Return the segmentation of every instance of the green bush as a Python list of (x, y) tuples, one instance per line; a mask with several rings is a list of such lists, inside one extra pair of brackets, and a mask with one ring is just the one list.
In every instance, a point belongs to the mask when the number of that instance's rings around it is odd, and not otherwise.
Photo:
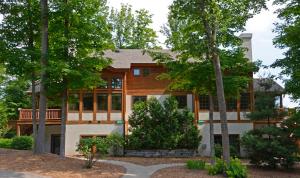
[(194, 123), (194, 118), (192, 113), (186, 109), (180, 110), (178, 108), (178, 104), (175, 98), (169, 97), (161, 104), (156, 98), (152, 98), (145, 102), (139, 102), (134, 105), (132, 114), (129, 117), (130, 130), (131, 134), (127, 138), (126, 143), (127, 148), (132, 149), (178, 149), (182, 148), (191, 149), (196, 149), (201, 141), (201, 137), (197, 128)]
[(188, 160), (186, 163), (186, 165), (188, 169), (196, 169), (201, 170), (205, 169), (205, 165), (206, 165), (205, 161), (201, 160)]
[(231, 160), (229, 166), (226, 167), (226, 174), (228, 178), (246, 178), (247, 176), (247, 168), (244, 164), (243, 166), (241, 162), (238, 158), (234, 158), (232, 159)]
[(216, 160), (214, 161), (216, 161), (214, 165), (211, 165), (207, 167), (208, 171), (208, 174), (211, 175), (215, 175), (224, 173), (226, 170), (226, 166), (225, 162), (221, 159), (220, 158), (216, 158)]
[(110, 134), (107, 139), (108, 139), (109, 143), (111, 147), (112, 153), (114, 156), (118, 156), (122, 155), (122, 151), (125, 143), (124, 137), (122, 136), (118, 133), (112, 133), (114, 134)]
[(299, 151), (298, 147), (295, 143), (294, 139), (291, 137), (291, 133), (287, 132), (285, 128), (281, 128), (273, 126), (268, 126), (270, 127), (265, 127), (247, 132), (242, 138), (242, 144), (245, 148), (248, 154), (251, 163), (260, 166), (267, 166), (275, 168), (279, 165), (280, 166), (288, 169), (292, 167), (296, 160), (296, 156)]
[(28, 136), (20, 136), (18, 137), (14, 137), (12, 140), (11, 146), (13, 149), (22, 150), (28, 150), (32, 149), (33, 141), (32, 137)]
[(12, 138), (16, 137), (16, 131), (11, 129), (7, 131), (3, 136), (3, 138)]
[(0, 138), (0, 148), (11, 148), (12, 139), (4, 138)]
[(243, 166), (241, 162), (238, 158), (231, 158), (230, 163), (228, 166), (222, 159), (218, 158), (216, 158), (216, 162), (215, 165), (211, 165), (207, 167), (208, 171), (208, 174), (211, 175), (223, 174), (225, 173), (228, 178), (246, 178), (247, 176), (247, 168), (244, 164)]

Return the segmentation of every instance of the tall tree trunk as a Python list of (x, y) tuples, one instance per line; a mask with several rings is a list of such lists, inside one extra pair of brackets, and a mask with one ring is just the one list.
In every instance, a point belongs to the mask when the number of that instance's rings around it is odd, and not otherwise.
[(60, 146), (60, 156), (61, 158), (65, 158), (65, 139), (66, 125), (67, 109), (67, 88), (65, 88), (62, 94), (62, 101), (61, 112), (62, 110), (61, 117), (61, 129)]
[(47, 0), (40, 0), (41, 12), (41, 42), (41, 58), (40, 62), (41, 66), (41, 74), (40, 91), (39, 112), (39, 124), (37, 138), (37, 146), (36, 153), (40, 154), (44, 153), (45, 133), (46, 110), (47, 104), (47, 99), (46, 95), (47, 91), (46, 82), (47, 76), (46, 69), (47, 71), (48, 50), (48, 4)]
[[(62, 101), (61, 112), (62, 110), (61, 119), (61, 128), (60, 147), (60, 157), (63, 158), (65, 157), (65, 138), (66, 126), (67, 108), (67, 96), (68, 86), (67, 81), (64, 77), (62, 82), (64, 87), (61, 98), (62, 96)], [(67, 40), (66, 45), (65, 43), (63, 54), (64, 52), (64, 59), (67, 64), (69, 57), (69, 42), (68, 44), (69, 36), (69, 15), (68, 0), (64, 0), (65, 6), (68, 9), (65, 9), (64, 24), (64, 35)]]
[(210, 150), (211, 164), (214, 165), (215, 163), (215, 150), (214, 146), (215, 148), (214, 139), (214, 125), (213, 120), (214, 104), (213, 97), (211, 93), (209, 93), (209, 118), (210, 134)]
[(32, 7), (31, 0), (27, 0), (28, 19), (28, 24), (29, 28), (28, 35), (28, 46), (30, 50), (30, 55), (32, 66), (31, 80), (32, 88), (32, 102), (32, 122), (33, 134), (34, 142), (33, 149), (33, 153), (36, 153), (37, 135), (36, 113), (36, 93), (35, 86), (36, 88), (35, 69), (35, 57), (33, 53), (34, 51), (34, 37), (33, 30), (32, 11)]

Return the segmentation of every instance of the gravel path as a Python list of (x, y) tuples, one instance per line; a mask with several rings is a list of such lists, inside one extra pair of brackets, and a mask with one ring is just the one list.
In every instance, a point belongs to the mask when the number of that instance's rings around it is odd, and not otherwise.
[(2, 170), (0, 170), (0, 178), (48, 178), (50, 177), (41, 176), (29, 173), (17, 172)]
[(99, 160), (99, 162), (102, 162), (117, 165), (126, 168), (126, 174), (122, 177), (125, 178), (134, 178), (132, 177), (139, 178), (150, 178), (152, 174), (158, 170), (166, 168), (186, 165), (183, 163), (176, 163), (166, 164), (162, 164), (147, 166), (143, 166), (131, 163), (121, 161), (109, 160)]

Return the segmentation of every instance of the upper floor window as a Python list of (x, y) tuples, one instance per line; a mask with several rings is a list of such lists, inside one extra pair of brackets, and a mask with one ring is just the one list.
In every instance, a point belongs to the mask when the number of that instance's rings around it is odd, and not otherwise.
[(237, 110), (237, 100), (232, 98), (231, 98), (227, 100), (227, 110), (229, 111), (233, 111)]
[(179, 95), (175, 96), (176, 101), (177, 99), (178, 104), (178, 108), (181, 109), (188, 107), (187, 106), (187, 95)]
[(98, 93), (97, 96), (97, 110), (100, 111), (107, 111), (108, 109), (108, 94), (100, 93)]
[(111, 110), (116, 111), (121, 111), (122, 109), (122, 94), (120, 93), (113, 93), (111, 97)]
[(79, 111), (79, 94), (69, 94), (68, 101), (68, 107), (70, 111)]
[(147, 100), (147, 96), (132, 96), (132, 105), (133, 107), (135, 103), (140, 102), (145, 102)]
[(148, 68), (144, 68), (143, 71), (143, 76), (145, 77), (150, 75), (150, 69)]
[(139, 68), (134, 68), (133, 71), (133, 75), (136, 76), (140, 76), (141, 74), (141, 72)]
[(250, 94), (248, 93), (242, 93), (240, 97), (240, 109), (243, 110), (248, 110), (250, 107)]
[(113, 79), (112, 77), (111, 85), (112, 89), (121, 89), (122, 87), (122, 79), (119, 77), (114, 77)]
[(207, 95), (200, 95), (199, 98), (199, 104), (200, 110), (209, 110), (209, 103), (210, 105), (209, 100), (209, 96)]
[(86, 111), (93, 111), (93, 93), (84, 93), (83, 96), (83, 110)]

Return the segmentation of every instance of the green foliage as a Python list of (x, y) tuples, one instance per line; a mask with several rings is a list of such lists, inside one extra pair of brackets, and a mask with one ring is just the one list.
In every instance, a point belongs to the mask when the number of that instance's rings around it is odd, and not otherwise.
[(187, 168), (190, 169), (196, 169), (201, 170), (205, 169), (206, 162), (202, 160), (188, 160), (186, 163)]
[(182, 111), (178, 111), (178, 104), (176, 100), (172, 97), (168, 97), (162, 104), (155, 98), (150, 99), (146, 102), (140, 102), (135, 104), (133, 109), (133, 113), (129, 117), (130, 130), (131, 134), (127, 138), (127, 148), (134, 149), (170, 149), (181, 148), (196, 149), (201, 141), (201, 137), (197, 128), (193, 123), (194, 119), (193, 114), (186, 109)]
[(232, 178), (246, 178), (247, 176), (247, 168), (244, 164), (243, 166), (241, 162), (238, 158), (231, 158), (230, 160), (230, 164), (228, 165), (221, 159), (220, 158), (216, 158), (216, 163), (207, 167), (208, 173), (210, 175), (214, 175), (221, 174), (225, 173), (227, 177)]
[(247, 168), (244, 164), (243, 166), (241, 162), (238, 158), (235, 158), (230, 160), (230, 164), (227, 166), (226, 171), (225, 171), (228, 178), (246, 178), (247, 176)]
[(300, 33), (300, 2), (297, 0), (275, 0), (273, 4), (279, 5), (280, 8), (276, 11), (280, 20), (278, 23), (275, 23), (276, 28), (274, 30), (277, 34), (273, 41), (277, 48), (284, 49), (284, 58), (276, 60), (271, 66), (275, 68), (276, 67), (281, 67), (281, 76), (285, 78), (284, 83), (285, 81), (285, 91), (292, 96), (294, 100), (300, 99), (300, 92), (299, 88), (300, 82), (300, 73), (299, 69), (300, 59), (300, 50), (299, 52), (300, 44), (300, 39), (299, 35)]
[(3, 138), (10, 138), (8, 139), (15, 137), (16, 137), (16, 131), (12, 129), (8, 130), (7, 131), (3, 136)]
[(267, 126), (262, 128), (253, 130), (246, 133), (242, 138), (241, 142), (244, 147), (245, 148), (252, 163), (259, 166), (267, 166), (275, 168), (279, 165), (280, 166), (286, 168), (291, 168), (296, 160), (296, 156), (299, 151), (298, 147), (295, 142), (295, 138), (291, 137), (291, 133), (286, 130), (285, 126), (281, 128), (273, 126)]
[(113, 36), (114, 43), (117, 48), (122, 49), (144, 49), (153, 48), (157, 47), (157, 37), (156, 33), (153, 29), (149, 27), (152, 23), (152, 16), (147, 10), (143, 9), (137, 10), (134, 12), (132, 12), (132, 7), (127, 4), (121, 4), (121, 8), (120, 11), (113, 9), (111, 11), (110, 17), (109, 19), (112, 26)]
[(226, 170), (226, 166), (225, 162), (221, 159), (220, 158), (216, 158), (215, 161), (216, 161), (214, 165), (211, 165), (207, 167), (208, 173), (210, 175), (215, 175), (224, 173)]
[(125, 142), (124, 137), (118, 133), (112, 133), (114, 134), (110, 134), (107, 138), (109, 140), (112, 152), (114, 156), (120, 156), (122, 154), (122, 150), (124, 146)]
[(12, 140), (11, 146), (13, 149), (24, 150), (30, 150), (32, 149), (33, 141), (32, 137), (30, 136), (20, 136), (18, 137), (14, 137)]
[(6, 138), (0, 138), (0, 148), (12, 148), (12, 139)]
[[(223, 154), (222, 155), (222, 150), (223, 150), (221, 145), (219, 144), (215, 144), (215, 156), (219, 158), (221, 158)], [(235, 158), (238, 157), (240, 157), (239, 153), (238, 152), (238, 151), (235, 146), (231, 145), (230, 146), (230, 155)]]

